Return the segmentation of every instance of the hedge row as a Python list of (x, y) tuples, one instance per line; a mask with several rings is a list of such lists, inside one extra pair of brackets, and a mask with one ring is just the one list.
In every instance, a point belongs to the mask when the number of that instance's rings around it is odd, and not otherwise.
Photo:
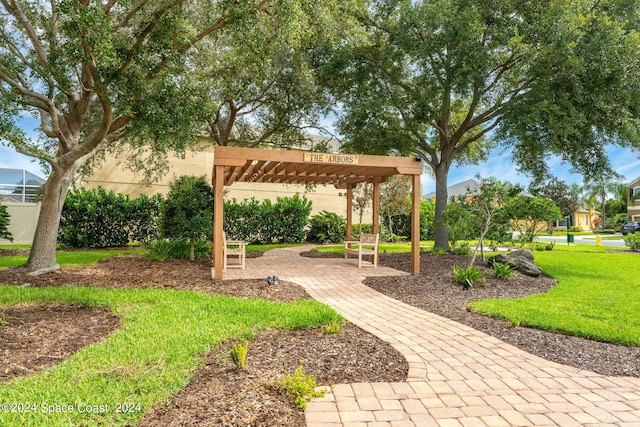
[(65, 201), (60, 222), (58, 242), (62, 247), (73, 247), (94, 248), (126, 246), (130, 241), (147, 242), (158, 238), (158, 222), (162, 200), (162, 196), (158, 194), (153, 196), (142, 195), (135, 199), (130, 199), (128, 195), (117, 194), (112, 191), (107, 192), (103, 187), (91, 190), (81, 189), (69, 192)]

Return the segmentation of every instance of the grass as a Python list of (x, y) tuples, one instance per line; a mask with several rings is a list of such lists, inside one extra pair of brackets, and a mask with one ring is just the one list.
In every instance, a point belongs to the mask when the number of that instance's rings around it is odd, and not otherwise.
[(553, 252), (539, 252), (535, 253), (536, 263), (545, 273), (559, 280), (559, 284), (547, 293), (517, 299), (505, 300), (492, 299), (471, 303), (469, 308), (483, 313), (508, 320), (515, 324), (568, 334), (595, 340), (634, 346), (640, 345), (640, 289), (638, 275), (640, 268), (640, 257), (634, 254), (614, 253), (603, 253), (594, 246), (580, 245), (589, 247), (589, 251), (579, 251), (575, 246), (563, 251), (561, 245), (557, 245)]
[[(114, 249), (112, 250), (94, 250), (72, 251), (60, 251), (56, 254), (56, 258), (61, 267), (65, 267), (85, 265), (92, 265), (106, 258), (134, 253), (138, 249)], [(17, 255), (15, 256), (6, 256), (0, 257), (0, 268), (15, 267), (22, 265), (27, 261), (28, 255)]]
[[(314, 301), (302, 300), (287, 304), (254, 299), (239, 299), (183, 291), (143, 289), (112, 289), (69, 287), (47, 288), (23, 288), (12, 286), (0, 286), (0, 302), (4, 307), (19, 304), (58, 302), (78, 304), (91, 307), (105, 307), (122, 317), (122, 326), (103, 342), (82, 348), (72, 357), (56, 366), (37, 375), (16, 379), (0, 387), (0, 402), (33, 403), (35, 411), (22, 413), (0, 412), (0, 425), (42, 426), (97, 425), (121, 426), (134, 425), (150, 407), (165, 402), (174, 394), (185, 386), (209, 349), (230, 338), (249, 338), (258, 331), (270, 327), (289, 329), (317, 327), (332, 321), (340, 320), (339, 315), (325, 305)], [(68, 413), (47, 413), (52, 405), (70, 405), (73, 411)], [(82, 405), (99, 405), (104, 413), (81, 413)], [(117, 412), (118, 405), (126, 402), (132, 403), (131, 412)]]
[(293, 247), (298, 246), (305, 245), (303, 244), (265, 244), (261, 245), (247, 245), (246, 247), (246, 251), (249, 252), (257, 252), (266, 251), (279, 248)]

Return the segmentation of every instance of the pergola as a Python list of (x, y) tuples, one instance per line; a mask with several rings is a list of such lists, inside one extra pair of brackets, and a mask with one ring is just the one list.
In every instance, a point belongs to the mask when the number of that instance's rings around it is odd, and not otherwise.
[(214, 150), (213, 182), (214, 190), (213, 265), (212, 278), (216, 280), (222, 279), (223, 252), (222, 243), (224, 208), (223, 197), (224, 187), (240, 182), (296, 184), (331, 184), (340, 189), (346, 189), (347, 195), (346, 239), (351, 241), (352, 227), (352, 191), (358, 183), (373, 183), (373, 233), (379, 233), (380, 184), (386, 181), (391, 176), (400, 174), (412, 176), (411, 245), (412, 249), (411, 273), (418, 274), (420, 270), (419, 256), (420, 236), (419, 210), (420, 204), (420, 178), (423, 168), (422, 161), (415, 158), (350, 154), (339, 154), (301, 151), (287, 151), (218, 146)]

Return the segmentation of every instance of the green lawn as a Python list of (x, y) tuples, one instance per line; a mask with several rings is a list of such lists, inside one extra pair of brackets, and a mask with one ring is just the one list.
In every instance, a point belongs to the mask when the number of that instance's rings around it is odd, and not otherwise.
[[(411, 243), (380, 243), (378, 247), (380, 253), (390, 253), (411, 252)], [(327, 253), (344, 254), (344, 244), (340, 245), (334, 245), (318, 246), (312, 250), (316, 252)], [(430, 250), (433, 246), (433, 241), (421, 241), (420, 246), (422, 250)]]
[[(65, 267), (83, 265), (92, 265), (104, 259), (121, 255), (141, 253), (141, 249), (116, 249), (112, 250), (93, 250), (71, 251), (59, 251), (56, 256), (57, 260), (61, 267)], [(0, 268), (15, 267), (19, 266), (25, 263), (28, 257), (27, 255), (17, 255), (15, 256), (6, 256), (0, 257)]]
[[(605, 253), (595, 246), (579, 245), (565, 249), (561, 246), (556, 245), (557, 250), (550, 252), (535, 252), (536, 264), (540, 266), (545, 273), (559, 280), (558, 286), (545, 294), (510, 300), (485, 300), (470, 304), (471, 309), (527, 326), (547, 330), (560, 332), (596, 340), (635, 346), (640, 345), (640, 255), (632, 253)], [(589, 252), (578, 250), (585, 246)]]
[[(48, 370), (34, 376), (18, 378), (0, 387), (0, 402), (30, 403), (35, 411), (19, 413), (0, 411), (0, 426), (67, 426), (72, 425), (95, 426), (102, 425), (117, 426), (134, 425), (151, 406), (165, 402), (186, 385), (197, 367), (202, 363), (201, 358), (210, 348), (232, 337), (247, 338), (257, 331), (271, 326), (288, 329), (316, 327), (341, 318), (326, 305), (310, 300), (302, 300), (288, 304), (252, 299), (247, 300), (182, 291), (139, 289), (124, 290), (74, 287), (50, 288), (26, 288), (11, 286), (0, 286), (0, 306), (28, 303), (63, 302), (95, 307), (106, 307), (122, 317), (122, 327), (110, 335), (106, 341), (83, 348), (71, 358)], [(46, 413), (52, 405), (69, 405), (74, 411), (67, 413)], [(81, 413), (83, 405), (103, 405), (104, 413)], [(117, 412), (118, 405), (125, 402), (135, 403), (132, 413)]]

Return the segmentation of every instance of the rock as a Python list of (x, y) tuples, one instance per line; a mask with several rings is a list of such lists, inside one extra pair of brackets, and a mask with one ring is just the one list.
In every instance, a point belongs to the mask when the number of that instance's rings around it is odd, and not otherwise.
[(541, 273), (541, 269), (534, 264), (534, 259), (533, 254), (529, 251), (523, 250), (519, 250), (506, 254), (499, 254), (488, 259), (488, 263), (491, 265), (494, 263), (502, 263), (507, 264), (516, 270), (526, 275), (533, 277), (538, 277)]

